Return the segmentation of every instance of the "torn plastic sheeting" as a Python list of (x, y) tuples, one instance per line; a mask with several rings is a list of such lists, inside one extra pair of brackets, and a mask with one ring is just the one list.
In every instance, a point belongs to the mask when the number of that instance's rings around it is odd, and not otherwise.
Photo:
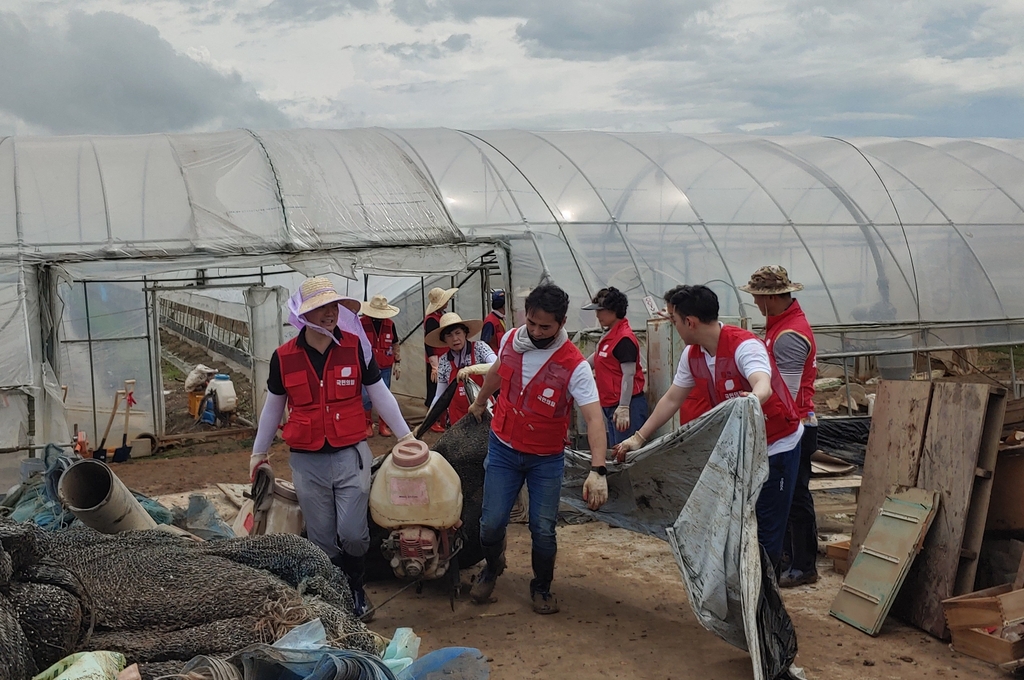
[[(773, 630), (758, 630), (758, 609), (762, 602), (762, 565), (757, 537), (756, 500), (768, 473), (767, 450), (762, 411), (754, 396), (728, 400), (685, 427), (653, 441), (639, 451), (629, 453), (625, 464), (609, 463), (609, 501), (600, 511), (591, 512), (582, 500), (580, 488), (590, 466), (589, 452), (567, 451), (567, 466), (562, 501), (575, 509), (611, 525), (667, 539), (682, 574), (691, 607), (700, 624), (734, 646), (750, 652), (756, 680), (784, 677), (795, 653), (795, 635), (790, 646), (777, 641), (793, 633), (790, 621), (779, 599), (775, 617), (761, 618), (773, 625)], [(766, 650), (763, 640), (773, 640)]]

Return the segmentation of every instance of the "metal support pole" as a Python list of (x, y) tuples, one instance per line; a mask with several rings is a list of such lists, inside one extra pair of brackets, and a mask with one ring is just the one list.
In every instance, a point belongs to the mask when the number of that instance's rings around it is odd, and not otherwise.
[(850, 378), (848, 360), (844, 357), (843, 362), (846, 395), (847, 401), (847, 410), (848, 416), (853, 416), (852, 397), (850, 387)]
[(87, 282), (82, 280), (87, 336), (87, 349), (90, 373), (90, 382), (92, 398), (92, 417), (94, 426), (93, 435), (95, 437), (99, 436), (96, 407), (96, 396), (95, 375), (93, 361), (93, 353), (91, 329), (91, 322), (89, 308), (89, 299)]
[(1011, 345), (1009, 349), (1011, 366), (1011, 387), (1015, 399), (1020, 399), (1020, 392), (1018, 388), (1018, 383), (1015, 368), (1015, 362), (1014, 347)]

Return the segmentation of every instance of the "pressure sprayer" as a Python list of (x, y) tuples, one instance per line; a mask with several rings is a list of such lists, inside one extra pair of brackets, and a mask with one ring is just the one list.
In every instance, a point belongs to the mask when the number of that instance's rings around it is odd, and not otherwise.
[(448, 461), (422, 441), (413, 440), (397, 444), (377, 471), (371, 490), (369, 502), (371, 517), (378, 526), (392, 531), (382, 545), (382, 552), (398, 578), (437, 579), (457, 567), (457, 560), (452, 561), (461, 546), (457, 531), (460, 526), (463, 498), (460, 478)]

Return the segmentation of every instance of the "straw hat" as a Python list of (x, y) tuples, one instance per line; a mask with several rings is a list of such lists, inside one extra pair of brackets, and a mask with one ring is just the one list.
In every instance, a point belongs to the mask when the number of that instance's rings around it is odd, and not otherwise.
[(457, 292), (458, 288), (451, 288), (446, 290), (439, 287), (435, 287), (428, 292), (428, 305), (425, 312), (426, 316), (444, 307), (451, 298)]
[(752, 274), (748, 283), (738, 288), (743, 291), (755, 295), (775, 295), (799, 291), (804, 288), (803, 284), (791, 282), (786, 269), (780, 265), (769, 265), (760, 268)]
[(441, 339), (441, 335), (447, 328), (458, 325), (466, 326), (469, 330), (467, 334), (467, 339), (471, 338), (479, 334), (483, 325), (483, 320), (463, 320), (456, 312), (447, 312), (439, 320), (439, 327), (426, 335), (424, 339), (425, 344), (432, 347), (446, 348), (447, 344)]
[(302, 316), (311, 311), (334, 302), (339, 303), (354, 313), (358, 314), (360, 307), (359, 301), (342, 296), (336, 291), (332, 282), (327, 277), (319, 276), (309, 278), (304, 281), (299, 290), (301, 304), (296, 312), (296, 316)]
[(387, 298), (382, 295), (374, 295), (369, 302), (363, 302), (361, 305), (361, 313), (366, 316), (379, 319), (387, 319), (395, 316), (400, 312), (399, 308), (388, 304)]

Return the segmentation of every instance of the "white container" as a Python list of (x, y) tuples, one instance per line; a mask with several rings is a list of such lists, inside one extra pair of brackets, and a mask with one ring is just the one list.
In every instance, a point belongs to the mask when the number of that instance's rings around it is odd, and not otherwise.
[(224, 374), (217, 374), (209, 383), (206, 390), (206, 394), (214, 393), (216, 400), (215, 404), (217, 411), (224, 413), (229, 413), (234, 411), (237, 405), (237, 397), (233, 384), (228, 375)]
[(421, 440), (411, 440), (397, 445), (385, 459), (376, 474), (370, 495), (370, 513), (375, 523), (384, 528), (392, 529), (404, 526), (419, 525), (440, 529), (453, 527), (460, 521), (463, 499), (460, 479), (449, 463), (438, 453), (429, 449)]

